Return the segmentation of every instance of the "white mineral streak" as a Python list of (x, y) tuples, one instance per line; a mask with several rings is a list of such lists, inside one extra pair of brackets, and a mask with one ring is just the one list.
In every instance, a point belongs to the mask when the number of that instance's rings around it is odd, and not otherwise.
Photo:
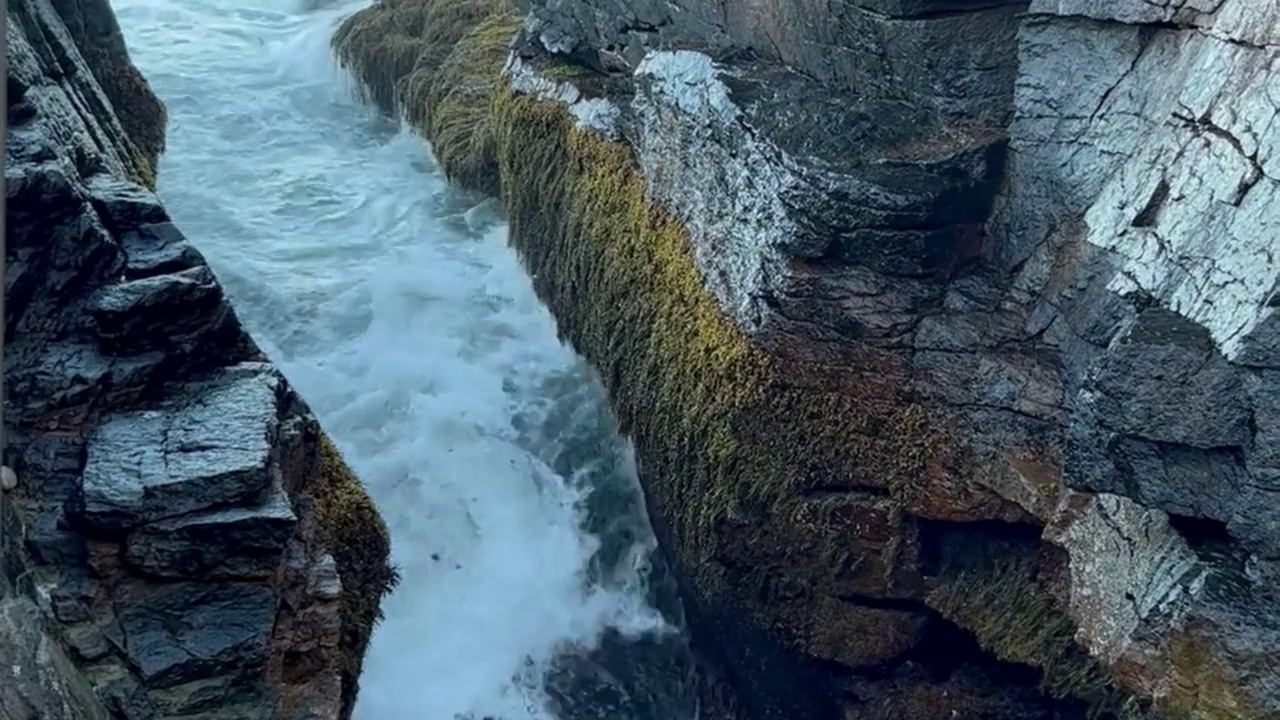
[(782, 200), (784, 191), (795, 186), (796, 177), (787, 170), (783, 154), (773, 144), (760, 140), (740, 119), (741, 115), (710, 56), (690, 51), (650, 52), (635, 70), (639, 88), (633, 105), (639, 119), (637, 154), (650, 196), (678, 217), (689, 233), (695, 257), (707, 285), (720, 304), (748, 332), (759, 326), (758, 304), (771, 278), (780, 277), (783, 254), (778, 247), (797, 232)]
[(1063, 548), (1069, 556), (1069, 610), (1078, 624), (1077, 639), (1096, 657), (1112, 663), (1129, 650), (1134, 630), (1155, 611), (1169, 611), (1179, 600), (1197, 592), (1203, 572), (1194, 554), (1170, 524), (1164, 513), (1142, 507), (1128, 498), (1107, 494), (1089, 497), (1067, 491), (1063, 500), (1061, 515), (1046, 529), (1045, 539)]
[(511, 88), (520, 93), (564, 104), (575, 119), (577, 127), (593, 130), (611, 139), (617, 138), (618, 108), (608, 100), (601, 98), (587, 98), (571, 83), (557, 81), (540, 74), (526, 64), (513, 53), (508, 59), (503, 71)]
[[(1171, 0), (1162, 4), (1140, 0), (1048, 0), (1032, 3), (1031, 12), (1080, 16), (1110, 23), (1064, 20), (1024, 28), (1014, 149), (1039, 167), (1067, 168), (1066, 174), (1093, 176), (1078, 183), (1060, 173), (1037, 181), (1074, 185), (1070, 193), (1087, 197), (1084, 213), (1090, 243), (1115, 252), (1123, 263), (1110, 288), (1120, 294), (1141, 289), (1180, 314), (1206, 327), (1226, 357), (1237, 360), (1276, 309), (1269, 304), (1280, 280), (1280, 121), (1280, 0)], [(1121, 25), (1153, 22), (1187, 25), (1176, 30)]]

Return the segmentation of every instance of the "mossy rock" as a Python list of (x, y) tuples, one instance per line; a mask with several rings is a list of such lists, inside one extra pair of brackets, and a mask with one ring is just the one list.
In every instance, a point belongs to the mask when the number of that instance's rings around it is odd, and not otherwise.
[(1058, 602), (1038, 580), (1035, 563), (1025, 560), (1004, 560), (986, 563), (945, 575), (942, 583), (928, 595), (927, 601), (941, 616), (970, 632), (982, 647), (1000, 660), (1030, 666), (1041, 671), (1041, 689), (1049, 696), (1060, 699), (1080, 699), (1088, 704), (1090, 718), (1111, 718), (1115, 720), (1137, 720), (1144, 717), (1135, 699), (1116, 686), (1106, 670), (1075, 642), (1076, 625), (1059, 606)]
[(52, 0), (52, 4), (65, 24), (82, 56), (105, 94), (128, 137), (133, 179), (150, 188), (155, 189), (158, 159), (164, 150), (167, 125), (167, 111), (146, 80), (131, 60), (117, 20), (108, 0)]
[(363, 484), (346, 463), (330, 439), (322, 434), (318, 442), (314, 474), (307, 491), (314, 501), (316, 517), (325, 546), (333, 555), (342, 584), (341, 609), (342, 632), (340, 643), (342, 659), (344, 706), (349, 708), (354, 701), (366, 650), (375, 625), (382, 618), (381, 601), (396, 585), (399, 576), (390, 564), (390, 540), (387, 528)]
[[(446, 175), (463, 186), (500, 193), (508, 213), (511, 239), (534, 274), (536, 290), (557, 317), (561, 334), (596, 365), (609, 389), (625, 431), (637, 438), (646, 475), (663, 478), (658, 494), (682, 537), (693, 540), (695, 529), (705, 530), (734, 502), (767, 506), (814, 472), (859, 479), (857, 483), (882, 487), (919, 472), (925, 431), (918, 408), (902, 402), (891, 355), (869, 351), (835, 360), (763, 348), (727, 317), (707, 291), (680, 222), (649, 202), (631, 148), (576, 127), (563, 105), (514, 93), (500, 80), (508, 44), (521, 22), (515, 12), (491, 0), (386, 0), (351, 17), (334, 36), (337, 55), (385, 110), (399, 111), (432, 142)], [(401, 55), (412, 45), (420, 55), (415, 60)]]
[[(385, 0), (352, 16), (334, 37), (335, 53), (385, 111), (399, 113), (432, 143), (443, 171), (456, 183), (500, 196), (508, 214), (510, 240), (531, 272), (537, 293), (555, 314), (561, 335), (594, 364), (610, 394), (623, 431), (634, 438), (647, 497), (664, 545), (678, 557), (696, 605), (725, 622), (712, 621), (718, 643), (733, 635), (757, 639), (765, 629), (778, 638), (789, 635), (766, 592), (727, 584), (717, 553), (727, 532), (753, 532), (739, 517), (792, 517), (805, 487), (839, 485), (889, 492), (901, 511), (928, 476), (945, 471), (949, 437), (938, 429), (929, 411), (906, 395), (906, 371), (895, 353), (868, 347), (832, 349), (789, 338), (752, 337), (727, 316), (706, 288), (686, 231), (679, 220), (648, 200), (644, 180), (631, 148), (576, 125), (568, 110), (557, 102), (514, 93), (500, 75), (520, 19), (512, 10), (491, 0)], [(744, 639), (735, 686), (785, 683), (754, 639)], [(756, 577), (797, 573), (784, 557), (737, 558), (764, 568)], [(858, 538), (849, 533), (847, 554), (859, 555)]]
[[(1212, 641), (1202, 635), (1205, 629), (1193, 632), (1186, 628), (1173, 632), (1169, 644), (1169, 656), (1172, 669), (1171, 691), (1157, 702), (1157, 706), (1169, 720), (1261, 720), (1271, 716), (1254, 708), (1227, 676), (1219, 650), (1211, 648)], [(1233, 673), (1239, 677), (1238, 667)]]

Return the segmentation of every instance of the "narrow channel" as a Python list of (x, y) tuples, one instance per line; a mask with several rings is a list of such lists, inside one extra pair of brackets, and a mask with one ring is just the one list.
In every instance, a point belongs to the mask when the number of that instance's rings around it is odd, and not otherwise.
[(114, 0), (131, 54), (169, 109), (168, 147), (160, 168), (160, 193), (174, 219), (209, 259), (251, 332), (304, 396), (370, 489), (392, 531), (394, 557), (404, 580), (390, 599), (367, 659), (355, 720), (605, 718), (672, 720), (693, 716), (691, 669), (674, 630), (680, 616), (671, 598), (661, 602), (649, 579), (654, 542), (636, 485), (633, 459), (591, 370), (557, 339), (555, 325), (506, 240), (506, 228), (492, 203), (448, 186), (423, 141), (359, 103), (330, 56), (329, 39), (337, 22), (363, 2), (321, 5), (293, 0)]

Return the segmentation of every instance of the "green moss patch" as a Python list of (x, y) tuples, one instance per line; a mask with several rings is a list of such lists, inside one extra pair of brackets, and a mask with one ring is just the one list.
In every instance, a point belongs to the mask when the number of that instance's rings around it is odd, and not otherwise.
[(966, 569), (950, 576), (926, 600), (943, 617), (969, 631), (983, 648), (1001, 660), (1030, 666), (1041, 670), (1041, 689), (1049, 696), (1060, 699), (1079, 698), (1089, 704), (1089, 718), (1113, 718), (1124, 720), (1140, 717), (1136, 702), (1114, 684), (1106, 671), (1074, 641), (1076, 626), (1037, 579), (1034, 562), (1007, 560)]
[(164, 150), (167, 125), (167, 110), (130, 58), (121, 30), (108, 0), (54, 0), (53, 5), (68, 29), (83, 58), (104, 92), (128, 137), (134, 179), (152, 189), (156, 187), (156, 170), (159, 157)]
[(381, 619), (381, 601), (396, 585), (398, 576), (390, 564), (390, 541), (386, 526), (362, 483), (345, 462), (331, 440), (322, 435), (317, 448), (315, 476), (308, 490), (315, 502), (316, 517), (325, 545), (334, 557), (343, 588), (341, 600), (343, 681), (348, 706), (353, 700), (366, 649), (375, 624)]
[(557, 103), (513, 93), (499, 78), (509, 41), (520, 23), (513, 11), (490, 0), (387, 0), (352, 17), (335, 36), (336, 53), (384, 109), (398, 110), (433, 143), (444, 171), (461, 185), (500, 194), (509, 215), (511, 240), (535, 275), (535, 288), (556, 316), (562, 335), (599, 368), (625, 431), (635, 438), (655, 509), (669, 520), (685, 557), (690, 550), (706, 551), (711, 529), (734, 505), (771, 506), (797, 485), (819, 475), (884, 486), (897, 474), (918, 473), (921, 436), (890, 431), (921, 425), (897, 393), (901, 377), (890, 356), (868, 352), (835, 360), (820, 353), (766, 351), (724, 314), (706, 290), (685, 231), (676, 219), (647, 201), (643, 180), (629, 147), (575, 127), (566, 109)]

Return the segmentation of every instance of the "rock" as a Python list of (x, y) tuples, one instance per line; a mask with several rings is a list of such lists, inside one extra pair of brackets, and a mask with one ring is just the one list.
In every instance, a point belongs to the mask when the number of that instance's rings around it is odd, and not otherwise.
[[(165, 110), (128, 58), (114, 14), (105, 0), (16, 0), (6, 5), (7, 79), (5, 370), (5, 461), (22, 481), (0, 502), (0, 626), (0, 693), (0, 716), (22, 718), (154, 720), (158, 718), (295, 718), (301, 707), (330, 720), (349, 716), (355, 696), (356, 676), (382, 597), (394, 581), (386, 530), (359, 482), (321, 433), (311, 412), (245, 332), (212, 271), (171, 220), (153, 189), (156, 160), (164, 145)], [(282, 562), (290, 544), (330, 562), (295, 566)], [(295, 647), (310, 647), (302, 663)]]
[(146, 278), (164, 274), (175, 273), (204, 265), (203, 256), (188, 242), (183, 234), (171, 223), (164, 222), (159, 224), (141, 225), (135, 230), (124, 234), (121, 238), (121, 246), (126, 258), (126, 276), (131, 279)]
[(111, 716), (95, 695), (93, 687), (46, 629), (39, 609), (24, 598), (0, 598), (0, 711), (7, 720), (110, 720)]
[(92, 619), (92, 607), (98, 594), (99, 584), (91, 576), (74, 567), (66, 572), (56, 584), (47, 591), (48, 603), (55, 618), (65, 623), (80, 623)]
[(51, 509), (36, 512), (29, 517), (26, 529), (26, 545), (34, 560), (42, 564), (60, 566), (78, 566), (88, 562), (88, 549), (84, 538), (69, 525), (64, 512), (60, 509)]
[(155, 692), (150, 695), (161, 717), (173, 716), (212, 720), (233, 715), (239, 720), (265, 720), (272, 717), (266, 701), (257, 693), (245, 687), (243, 682), (233, 677), (222, 677), (211, 680), (197, 681)]
[(125, 179), (101, 173), (89, 177), (86, 185), (90, 200), (99, 214), (106, 222), (109, 228), (118, 234), (137, 228), (142, 225), (167, 222), (169, 218), (157, 196), (145, 188)]
[[(1277, 444), (1280, 261), (1275, 254), (1277, 13), (1271, 1), (1033, 0), (1029, 3), (865, 0), (833, 6), (777, 0), (749, 3), (520, 0), (520, 18), (474, 6), (489, 33), (441, 33), (419, 19), (444, 10), (439, 0), (387, 0), (354, 15), (335, 36), (337, 53), (386, 111), (401, 111), (439, 148), (446, 173), (478, 190), (500, 190), (512, 222), (511, 236), (565, 337), (600, 370), (625, 433), (634, 438), (651, 517), (676, 568), (695, 639), (723, 664), (722, 679), (745, 717), (914, 716), (1043, 717), (1070, 710), (1056, 701), (1077, 697), (1094, 711), (1157, 712), (1206, 720), (1259, 720), (1280, 714), (1275, 669), (1261, 666), (1253, 638), (1272, 638), (1280, 551)], [(907, 663), (963, 630), (983, 649), (967, 670)], [(925, 706), (952, 680), (998, 677), (1005, 683)], [(956, 573), (954, 564), (1017, 558), (1018, 570)], [(490, 119), (464, 131), (429, 121), (446, 110)], [(1000, 662), (1032, 666), (1045, 682), (1029, 680)], [(943, 606), (950, 624), (918, 622)], [(1018, 618), (1001, 617), (1002, 602), (1018, 605)]]
[(222, 301), (222, 292), (208, 266), (201, 266), (175, 273), (148, 277), (125, 282), (104, 288), (94, 300), (90, 309), (102, 346), (113, 354), (127, 354), (167, 348), (182, 343), (191, 336), (206, 333), (226, 321), (226, 307)]
[(101, 664), (91, 667), (90, 674), (97, 694), (102, 701), (116, 716), (129, 720), (153, 720), (156, 716), (156, 709), (148, 697), (146, 690), (131, 673), (120, 665), (112, 664)]
[(82, 475), (83, 507), (78, 514), (95, 530), (116, 531), (197, 511), (242, 504), (261, 496), (269, 487), (273, 435), (276, 423), (278, 382), (274, 373), (265, 370), (258, 374), (231, 375), (185, 388), (166, 408), (118, 415), (107, 420), (89, 437), (86, 464)]
[(111, 651), (110, 647), (104, 634), (92, 625), (78, 625), (65, 628), (65, 638), (67, 643), (77, 656), (79, 660), (90, 663), (100, 660), (107, 656)]
[(250, 585), (231, 585), (180, 584), (151, 596), (132, 598), (116, 607), (124, 642), (121, 649), (137, 669), (143, 681), (153, 687), (168, 687), (225, 674), (229, 671), (259, 667), (266, 662), (269, 642), (276, 611), (276, 601), (270, 588)]
[[(125, 545), (125, 558), (133, 565), (146, 573), (162, 577), (187, 578), (196, 580), (266, 578), (274, 574), (283, 561), (286, 544), (294, 534), (297, 519), (282, 488), (277, 485), (271, 489), (264, 501), (256, 507), (226, 509), (195, 513), (142, 526), (128, 535)], [(337, 581), (336, 569), (332, 569), (333, 580)]]
[(308, 578), (307, 593), (316, 597), (328, 600), (334, 600), (340, 597), (342, 588), (341, 581), (334, 558), (330, 555), (326, 554), (319, 559), (313, 566)]
[(83, 438), (58, 434), (34, 436), (26, 447), (17, 465), (18, 471), (28, 480), (24, 489), (33, 495), (48, 499), (54, 502), (65, 502), (70, 499), (77, 489), (79, 478), (85, 462), (85, 444)]
[(1063, 500), (1057, 517), (1046, 530), (1045, 539), (1067, 551), (1070, 577), (1068, 605), (1080, 627), (1078, 637), (1095, 656), (1113, 664), (1126, 652), (1138, 652), (1130, 647), (1139, 624), (1172, 607), (1182, 594), (1198, 592), (1206, 571), (1183, 539), (1170, 525), (1163, 514), (1144, 508), (1127, 498), (1111, 495), (1089, 496), (1068, 494)]

